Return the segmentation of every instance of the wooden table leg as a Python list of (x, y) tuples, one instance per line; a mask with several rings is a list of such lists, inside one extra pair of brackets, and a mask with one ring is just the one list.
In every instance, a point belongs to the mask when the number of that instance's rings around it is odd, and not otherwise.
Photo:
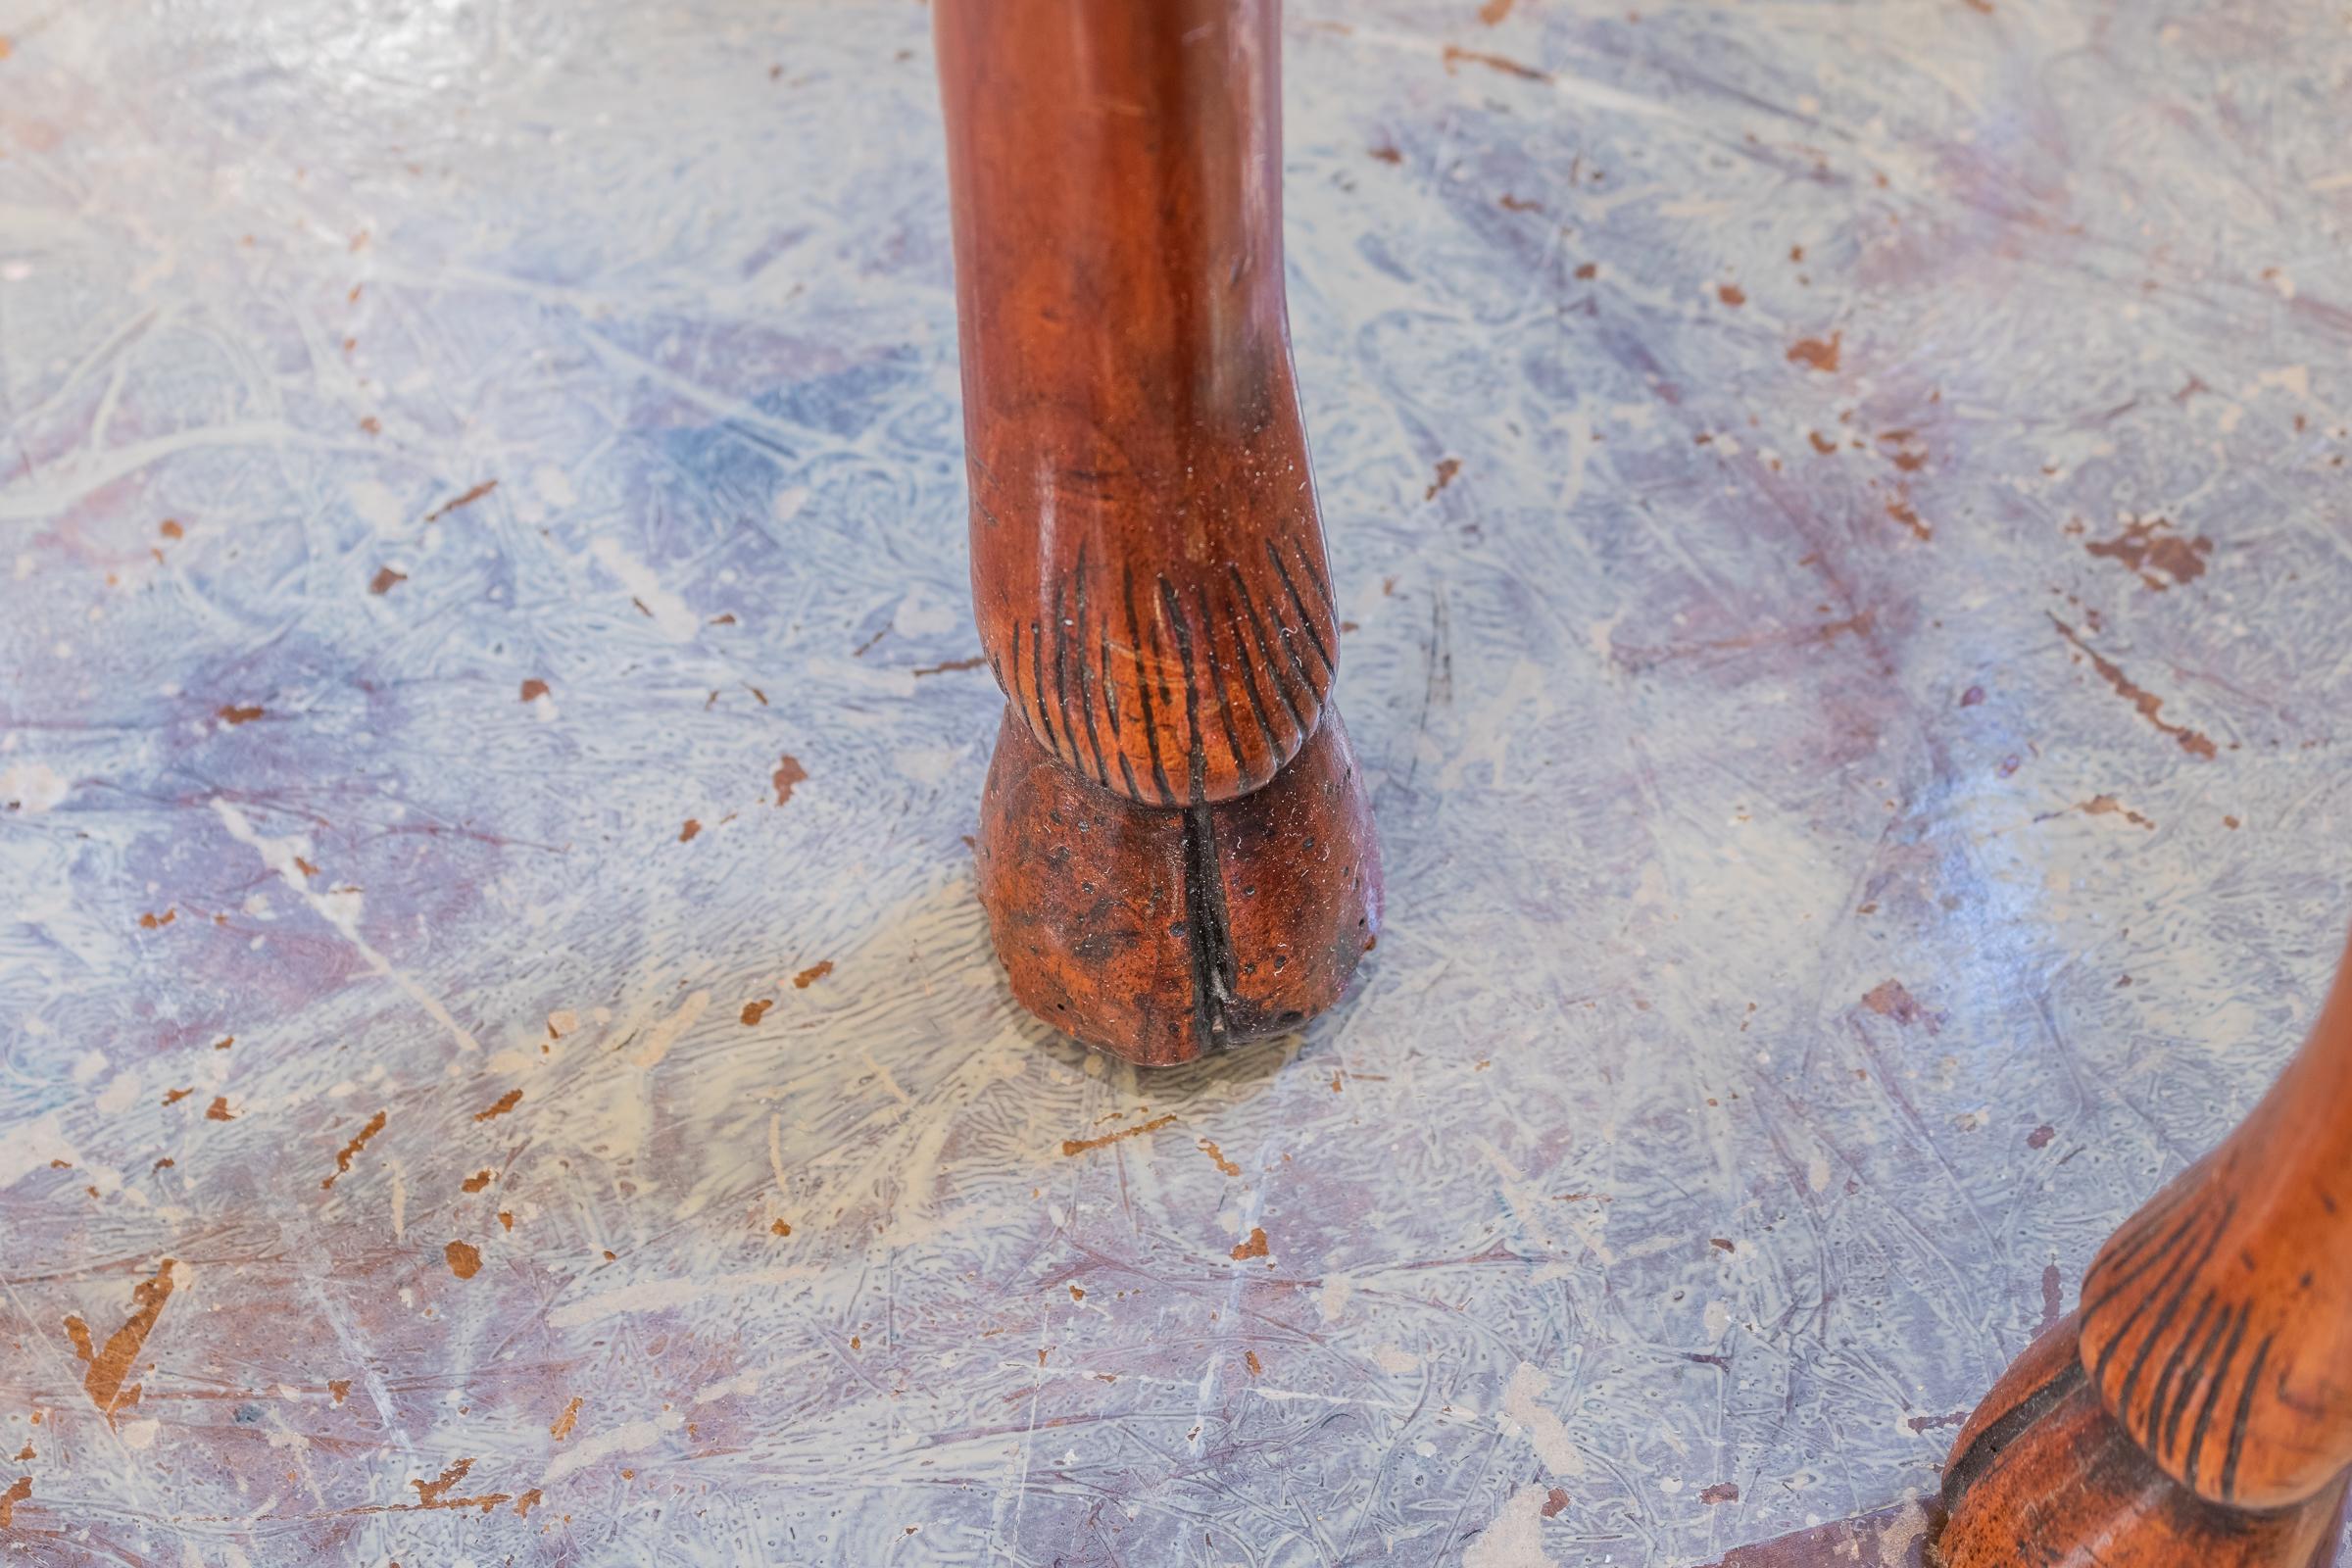
[(1960, 1433), (1945, 1472), (1946, 1522), (1938, 1545), (1947, 1568), (2095, 1562), (2109, 1568), (2292, 1568), (2332, 1562), (2352, 1459), (2352, 953), (2348, 955), (2316, 1028), (2267, 1097), (2223, 1144), (2160, 1193), (2111, 1237), (2084, 1279), (2080, 1307), (2021, 1357)]
[(970, 487), (974, 604), (983, 648), (1008, 703), (983, 805), (980, 892), (1015, 994), (1031, 1009), (1086, 1042), (1141, 1062), (1171, 1062), (1292, 1026), (1337, 1000), (1377, 930), (1382, 894), (1369, 808), (1332, 697), (1340, 632), (1288, 347), (1281, 237), (1278, 7), (1274, 0), (939, 0), (933, 9), (947, 123)]

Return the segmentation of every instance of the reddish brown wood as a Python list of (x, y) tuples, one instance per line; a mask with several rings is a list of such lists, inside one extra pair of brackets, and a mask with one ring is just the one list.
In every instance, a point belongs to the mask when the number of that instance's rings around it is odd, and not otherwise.
[(1008, 703), (983, 813), (980, 891), (1017, 997), (1086, 1042), (1140, 1061), (1173, 1062), (1296, 1023), (1337, 1000), (1377, 929), (1381, 892), (1369, 810), (1331, 698), (1340, 651), (1337, 612), (1292, 373), (1281, 248), (1278, 16), (1275, 0), (938, 0), (935, 20), (948, 135), (970, 487), (973, 594), (982, 646)]
[(2111, 1237), (2085, 1277), (2079, 1309), (2023, 1355), (1959, 1435), (1945, 1478), (1949, 1521), (1938, 1544), (1949, 1568), (1992, 1568), (2078, 1560), (2126, 1565), (2209, 1564), (2297, 1568), (2330, 1559), (2352, 1467), (2352, 955), (2348, 955), (2317, 1026), (2273, 1089), (2224, 1144), (2166, 1188)]
[(1106, 791), (1164, 808), (1231, 798), (1268, 780), (1311, 735), (1337, 671), (1337, 618), (1289, 354), (1281, 236), (1277, 6), (1268, 0), (944, 0), (934, 8), (948, 132), (970, 488), (974, 599), (983, 648), (1012, 706), (1046, 751)]

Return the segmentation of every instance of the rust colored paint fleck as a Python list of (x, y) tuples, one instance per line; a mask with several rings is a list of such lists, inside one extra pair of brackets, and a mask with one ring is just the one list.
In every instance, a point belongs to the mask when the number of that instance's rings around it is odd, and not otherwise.
[(541, 1489), (532, 1488), (518, 1495), (514, 1500), (515, 1506), (514, 1511), (518, 1517), (526, 1517), (531, 1508), (543, 1500)]
[(527, 678), (520, 683), (520, 701), (527, 703), (548, 695), (551, 689), (546, 681), (536, 678)]
[(792, 1233), (792, 1226), (785, 1220), (778, 1218), (773, 1221), (769, 1227), (771, 1234), (780, 1237), (789, 1237)]
[(1818, 453), (1825, 455), (1834, 454), (1839, 450), (1838, 443), (1834, 440), (1823, 436), (1819, 431), (1808, 430), (1808, 438), (1810, 443)]
[(741, 1010), (740, 1019), (744, 1025), (751, 1026), (759, 1024), (766, 1012), (772, 1007), (773, 1004), (771, 1000), (760, 1000), (746, 1004)]
[(1746, 297), (1743, 290), (1737, 285), (1726, 283), (1718, 286), (1717, 293), (1720, 301), (1726, 306), (1739, 307), (1745, 303)]
[(464, 1192), (468, 1194), (477, 1193), (485, 1189), (494, 1178), (491, 1170), (486, 1168), (476, 1172), (473, 1176), (466, 1178), (461, 1185)]
[(1498, 199), (1498, 205), (1505, 210), (1516, 213), (1540, 212), (1544, 209), (1541, 202), (1530, 199), (1522, 199), (1505, 192)]
[(1086, 1292), (1075, 1284), (1071, 1284), (1068, 1289), (1074, 1302), (1083, 1301)]
[(307, 877), (319, 875), (319, 868), (300, 856), (295, 856), (293, 859), (296, 867)]
[(1212, 1140), (1201, 1139), (1199, 1146), (1225, 1176), (1237, 1177), (1243, 1174), (1241, 1166), (1224, 1156), (1218, 1144)]
[(2214, 543), (2208, 536), (2187, 537), (2175, 532), (2169, 520), (2160, 517), (2129, 523), (2115, 539), (2087, 542), (2083, 549), (2094, 558), (2113, 560), (2137, 574), (2150, 591), (2163, 592), (2171, 586), (2184, 584), (2205, 573)]
[(1237, 1260), (1269, 1256), (1268, 1240), (1263, 1228), (1253, 1226), (1247, 1240), (1234, 1246), (1230, 1250), (1230, 1256)]
[(159, 533), (167, 539), (177, 540), (184, 537), (184, 528), (176, 519), (166, 518), (159, 525)]
[(264, 717), (265, 710), (259, 706), (245, 706), (227, 705), (218, 710), (217, 716), (232, 726), (240, 725)]
[(28, 1442), (23, 1447), (14, 1457), (19, 1462), (27, 1462), (37, 1457), (33, 1445)]
[(2158, 825), (2151, 819), (2135, 810), (2126, 808), (2112, 796), (2103, 794), (2094, 797), (2081, 807), (2086, 815), (2122, 814), (2130, 823), (2152, 830)]
[(1728, 1239), (1718, 1237), (1710, 1239), (1710, 1246), (1728, 1253), (1737, 1250), (1734, 1243)]
[(983, 667), (986, 663), (985, 656), (971, 656), (966, 658), (945, 662), (937, 664), (916, 667), (910, 673), (917, 678)]
[(168, 1106), (189, 1096), (194, 1092), (192, 1087), (168, 1091), (162, 1100), (162, 1104)]
[(334, 1404), (339, 1405), (347, 1398), (352, 1385), (349, 1379), (335, 1379), (327, 1381), (327, 1387)]
[(489, 1120), (513, 1110), (523, 1099), (523, 1091), (517, 1088), (511, 1090), (485, 1110), (475, 1113), (473, 1119), (478, 1122)]
[(499, 480), (491, 479), (478, 484), (425, 514), (424, 521), (431, 522), (448, 514), (476, 502), (494, 491), (498, 486)]
[(1262, 1363), (1254, 1350), (1245, 1350), (1245, 1364), (1252, 1377), (1263, 1375), (1263, 1368)]
[(1488, 0), (1480, 8), (1478, 13), (1480, 21), (1484, 24), (1491, 26), (1498, 24), (1509, 15), (1516, 0)]
[(1932, 526), (1924, 522), (1905, 497), (1890, 501), (1886, 506), (1886, 514), (1891, 518), (1902, 523), (1922, 542), (1930, 542), (1934, 538)]
[(2224, 815), (2223, 822), (2226, 828), (2232, 830), (2239, 828), (2241, 824), (2239, 818), (2233, 815)]
[(234, 1119), (234, 1114), (229, 1110), (227, 1102), (224, 1096), (216, 1096), (205, 1112), (207, 1120), (226, 1122)]
[(1915, 1022), (1925, 1022), (1932, 1034), (1937, 1031), (1935, 1020), (1898, 979), (1888, 979), (1866, 994), (1861, 1001), (1874, 1011), (1906, 1026)]
[(478, 1272), (480, 1265), (480, 1255), (478, 1250), (466, 1242), (453, 1240), (445, 1246), (445, 1258), (452, 1272), (461, 1280), (470, 1279)]
[(1060, 1152), (1066, 1156), (1073, 1156), (1152, 1132), (1178, 1120), (1176, 1113), (1168, 1113), (1145, 1123), (1093, 1139), (1083, 1140), (1063, 1140)]
[(1468, 50), (1449, 44), (1444, 50), (1444, 63), (1449, 74), (1461, 63), (1477, 64), (1499, 73), (1529, 80), (1546, 82), (1551, 79), (1549, 74), (1496, 54)]
[(369, 593), (378, 596), (386, 595), (395, 585), (408, 580), (407, 574), (389, 565), (379, 568), (369, 582)]
[(1701, 1502), (1711, 1504), (1739, 1501), (1740, 1494), (1737, 1485), (1730, 1483), (1718, 1483), (1702, 1490), (1698, 1495)]
[(2052, 1142), (2055, 1136), (2054, 1126), (2045, 1123), (2038, 1126), (2029, 1135), (2026, 1141), (2030, 1149), (2038, 1150), (2045, 1148)]
[(507, 1210), (500, 1210), (497, 1216), (504, 1229), (509, 1232), (513, 1231), (514, 1223), (514, 1218), (512, 1212)]
[(387, 1111), (380, 1108), (348, 1144), (336, 1154), (336, 1171), (323, 1178), (320, 1184), (322, 1190), (331, 1189), (339, 1175), (348, 1172), (354, 1159), (371, 1138), (386, 1125)]
[(1392, 165), (1401, 164), (1402, 152), (1394, 145), (1384, 144), (1369, 150), (1369, 156), (1379, 161)]
[(445, 1495), (469, 1470), (473, 1461), (470, 1457), (462, 1457), (443, 1470), (437, 1479), (431, 1482), (412, 1480), (409, 1484), (417, 1491), (420, 1506), (429, 1508), (441, 1503)]
[(1597, 263), (1588, 262), (1577, 267), (1574, 275), (1580, 279), (1589, 280), (1596, 278), (1598, 270)]
[(778, 765), (771, 774), (771, 783), (775, 793), (775, 804), (779, 807), (786, 805), (792, 797), (795, 786), (809, 776), (795, 757), (788, 753), (782, 755)]
[(761, 689), (756, 686), (747, 685), (747, 688), (760, 706), (764, 708), (770, 706)]
[(134, 1310), (122, 1326), (110, 1335), (103, 1348), (93, 1350), (89, 1332), (78, 1318), (69, 1317), (65, 1325), (78, 1354), (89, 1363), (84, 1382), (85, 1391), (102, 1415), (138, 1402), (139, 1385), (122, 1386), (173, 1289), (172, 1258), (163, 1258), (153, 1279), (133, 1286)]
[(1789, 347), (1786, 356), (1790, 363), (1802, 364), (1817, 371), (1832, 372), (1838, 370), (1841, 341), (1841, 331), (1832, 333), (1828, 339), (1801, 339)]
[(1565, 1509), (1571, 1499), (1569, 1494), (1563, 1488), (1553, 1487), (1548, 1490), (1545, 1499), (1540, 1509), (1541, 1516), (1546, 1518), (1555, 1517)]
[(702, 832), (702, 825), (698, 819), (689, 818), (684, 821), (678, 836), (678, 842), (683, 843), (690, 842)]
[(1448, 486), (1460, 469), (1461, 464), (1458, 459), (1446, 458), (1437, 463), (1434, 481), (1425, 489), (1425, 501), (1432, 500)]
[(227, 1051), (234, 1045), (235, 1036), (228, 1036), (216, 1043), (213, 1048), (217, 1051)]
[[(5, 1494), (0, 1494), (0, 1529), (11, 1528), (15, 1506), (28, 1499), (32, 1494), (31, 1478), (20, 1476)], [(6, 39), (0, 39), (0, 58), (4, 58), (6, 53)]]
[(582, 1396), (574, 1396), (550, 1428), (551, 1437), (560, 1442), (564, 1440), (570, 1435), (583, 1402)]
[(172, 924), (176, 917), (176, 910), (168, 909), (160, 916), (152, 912), (142, 913), (137, 924), (143, 929), (153, 930)]
[(806, 989), (818, 980), (823, 978), (833, 970), (834, 964), (832, 960), (826, 958), (795, 974), (792, 982), (796, 989)]
[(2122, 668), (2087, 646), (2074, 628), (2051, 613), (2049, 619), (2068, 642), (2089, 659), (2093, 666), (2118, 694), (2132, 702), (2137, 710), (2153, 727), (2175, 739), (2184, 751), (2207, 760), (2217, 758), (2218, 749), (2211, 739), (2192, 729), (2166, 721), (2160, 715), (2165, 702), (2131, 681)]

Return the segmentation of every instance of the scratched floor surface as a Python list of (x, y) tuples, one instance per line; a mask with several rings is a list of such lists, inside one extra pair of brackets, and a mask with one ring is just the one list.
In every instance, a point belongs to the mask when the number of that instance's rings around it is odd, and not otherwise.
[(2352, 32), (2328, 5), (1910, 0), (1880, 5), (1298, 0), (1286, 26), (1294, 326), (1346, 625), (1343, 702), (1381, 814), (1393, 914), (1351, 1004), (1288, 1044), (1155, 1077), (1095, 1061), (1019, 1015), (989, 959), (966, 843), (999, 705), (969, 626), (944, 177), (923, 7), (599, 0), (0, 0), (0, 1561), (152, 1564), (1684, 1565), (1928, 1494), (1960, 1415), (2075, 1288), (2111, 1227), (2240, 1116), (2300, 1036), (2352, 912), (2346, 771)]

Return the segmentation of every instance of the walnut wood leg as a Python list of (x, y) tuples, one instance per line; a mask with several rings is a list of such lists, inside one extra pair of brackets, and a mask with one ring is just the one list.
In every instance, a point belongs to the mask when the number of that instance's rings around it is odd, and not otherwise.
[(970, 490), (973, 595), (982, 646), (1008, 703), (982, 814), (981, 894), (1015, 993), (1033, 1010), (1088, 1043), (1139, 1061), (1172, 1062), (1292, 1025), (1336, 1001), (1378, 927), (1381, 884), (1369, 809), (1332, 700), (1339, 625), (1288, 348), (1281, 239), (1277, 0), (938, 0), (934, 12), (948, 136)]
[(1947, 1521), (1937, 1545), (1948, 1568), (2098, 1563), (2106, 1568), (2299, 1568), (2331, 1562), (2352, 1466), (2352, 954), (2348, 954), (2318, 1025), (2267, 1097), (2224, 1143), (2155, 1197), (2107, 1242), (2084, 1279), (2080, 1306), (2022, 1356), (1959, 1434), (1944, 1477)]

